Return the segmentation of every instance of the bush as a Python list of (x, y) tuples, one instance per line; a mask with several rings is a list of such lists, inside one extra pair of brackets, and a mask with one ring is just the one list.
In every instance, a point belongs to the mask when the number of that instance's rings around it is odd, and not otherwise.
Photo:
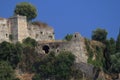
[[(103, 66), (104, 57), (103, 56), (103, 51), (102, 47), (101, 47), (97, 45), (95, 45), (91, 46), (91, 44), (89, 40), (85, 39), (85, 43), (88, 54), (88, 61), (87, 59), (88, 63), (89, 63), (93, 65), (94, 65), (94, 66), (99, 68)], [(96, 60), (93, 60), (94, 54), (96, 58), (94, 59)]]
[(71, 34), (67, 34), (64, 39), (68, 41), (70, 41), (72, 39), (73, 35)]
[(0, 80), (15, 80), (15, 77), (14, 72), (12, 68), (8, 62), (4, 61), (0, 61)]
[(37, 73), (36, 74), (33, 78), (33, 80), (37, 80), (38, 78), (45, 79), (55, 80), (53, 79), (58, 80), (68, 80), (70, 78), (72, 71), (72, 67), (75, 60), (75, 56), (70, 52), (61, 52), (57, 55), (55, 57), (55, 53), (53, 52), (51, 52), (51, 53), (47, 55), (43, 58), (42, 59), (41, 61), (36, 62), (33, 66), (33, 68), (36, 70), (33, 70)]
[(37, 46), (37, 44), (36, 40), (33, 39), (29, 37), (23, 40), (23, 44), (25, 44), (25, 46), (33, 47)]
[(20, 53), (21, 53), (18, 48), (21, 48), (18, 46), (13, 45), (15, 44), (10, 43), (3, 41), (5, 42), (0, 43), (0, 60), (7, 61), (11, 64), (14, 69), (20, 61), (21, 56)]

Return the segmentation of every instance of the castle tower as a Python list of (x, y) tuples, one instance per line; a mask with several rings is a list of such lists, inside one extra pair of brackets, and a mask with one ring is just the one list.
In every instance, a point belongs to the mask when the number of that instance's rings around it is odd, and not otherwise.
[(11, 30), (12, 42), (15, 43), (19, 41), (20, 42), (22, 42), (22, 40), (28, 37), (28, 33), (27, 26), (26, 16), (22, 16), (16, 15), (18, 16), (14, 16), (10, 18), (9, 19), (10, 23), (11, 21)]

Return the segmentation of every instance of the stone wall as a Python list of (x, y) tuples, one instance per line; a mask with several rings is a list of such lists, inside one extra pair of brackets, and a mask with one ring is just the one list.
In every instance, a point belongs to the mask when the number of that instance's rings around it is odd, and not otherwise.
[(70, 41), (60, 41), (46, 42), (39, 42), (38, 45), (37, 49), (38, 53), (43, 54), (41, 53), (46, 53), (47, 54), (51, 51), (56, 51), (54, 52), (59, 53), (61, 51), (71, 51), (76, 57), (76, 63), (78, 63), (82, 62), (87, 63), (87, 58), (88, 58), (86, 54), (87, 53), (86, 50), (84, 42), (84, 40), (80, 35), (79, 33), (75, 33), (73, 36), (72, 40)]
[(7, 41), (9, 42), (9, 31), (8, 20), (3, 18), (0, 18), (0, 42)]
[[(43, 24), (45, 25), (39, 25), (41, 26), (36, 25), (28, 24), (27, 20), (25, 16), (16, 15), (8, 19), (0, 18), (0, 35), (1, 33), (0, 38), (0, 42), (5, 41), (11, 42), (15, 43), (19, 41), (20, 42), (22, 42), (22, 40), (28, 37), (30, 37), (36, 40), (37, 41), (47, 41), (54, 40), (54, 32), (53, 28), (49, 27), (50, 26)], [(11, 36), (12, 40), (9, 39), (9, 36)]]
[(13, 40), (12, 40), (14, 43), (18, 41), (22, 42), (22, 40), (26, 38), (27, 36), (28, 38), (27, 24), (26, 17), (25, 16), (21, 16), (17, 15), (18, 16), (14, 16), (10, 18), (9, 19), (10, 23), (11, 21), (11, 34), (13, 38)]
[(53, 28), (49, 27), (48, 25), (44, 26), (42, 25), (40, 26), (36, 25), (28, 24), (28, 31), (29, 37), (30, 37), (36, 40), (37, 41), (45, 41), (54, 40), (54, 32)]
[(27, 23), (27, 21), (26, 16), (17, 16), (18, 18), (18, 41), (23, 42), (21, 41), (29, 36), (28, 34)]

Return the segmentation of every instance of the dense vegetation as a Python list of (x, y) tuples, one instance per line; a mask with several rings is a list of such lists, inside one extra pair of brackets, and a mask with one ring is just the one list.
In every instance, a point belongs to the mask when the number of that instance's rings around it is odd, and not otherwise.
[[(16, 42), (18, 43), (14, 44), (7, 42), (3, 41), (5, 42), (0, 43), (0, 69), (1, 67), (0, 74), (0, 79), (3, 80), (18, 80), (15, 75), (15, 69), (19, 68), (23, 72), (35, 73), (34, 77), (33, 75), (33, 80), (42, 80), (46, 79), (55, 80), (68, 80), (71, 78), (77, 79), (81, 79), (83, 77), (83, 73), (79, 70), (76, 69), (74, 65), (75, 57), (71, 52), (65, 52), (63, 51), (58, 54), (59, 55), (54, 55), (56, 54), (55, 52), (51, 52), (48, 54), (43, 54), (41, 55), (36, 52), (35, 47), (37, 46), (37, 42), (29, 37), (25, 39), (24, 38), (23, 43)], [(101, 69), (106, 73), (111, 74), (115, 74), (120, 73), (120, 50), (120, 43), (119, 45), (120, 39), (120, 33), (116, 41), (112, 38), (108, 39), (107, 38), (103, 39), (103, 41), (95, 39), (94, 39), (91, 41), (87, 39), (85, 39), (86, 48), (88, 53), (88, 63), (94, 65), (96, 68)], [(98, 30), (93, 31), (100, 36), (105, 36), (107, 35), (100, 34)], [(67, 38), (69, 42), (69, 40), (71, 38)], [(106, 32), (108, 31), (104, 31), (102, 32)], [(72, 37), (70, 36), (68, 35), (68, 37)]]
[(90, 40), (86, 39), (85, 40), (86, 48), (88, 52), (88, 63), (92, 64), (97, 68), (102, 68), (104, 59), (103, 55), (104, 47), (104, 46), (99, 43), (96, 44), (91, 42)]
[(106, 40), (108, 32), (107, 34), (107, 31), (105, 29), (101, 29), (100, 28), (96, 29), (96, 30), (92, 32), (92, 40), (96, 40), (102, 42), (104, 42)]
[[(87, 39), (85, 40), (86, 48), (88, 52), (88, 57), (89, 55), (88, 59), (88, 63), (93, 64), (95, 66), (103, 69), (105, 73), (110, 74), (111, 74), (111, 75), (116, 73), (120, 73), (120, 31), (117, 38), (117, 40), (112, 39), (114, 38), (107, 39), (107, 31), (104, 29), (97, 29), (93, 31), (92, 36), (92, 40), (95, 40), (99, 42), (102, 42), (103, 46), (98, 45), (98, 46), (94, 44), (94, 46), (92, 46), (91, 41), (87, 40)], [(96, 58), (96, 59), (93, 58), (97, 57)]]
[(29, 38), (24, 39), (23, 42), (24, 43), (19, 43), (19, 42), (15, 44), (7, 42), (4, 42), (0, 43), (0, 76), (0, 80), (19, 80), (15, 75), (15, 69), (19, 69), (18, 68), (23, 72), (35, 73), (33, 80), (40, 80), (49, 79), (54, 80), (52, 79), (59, 80), (69, 80), (71, 77), (76, 79), (81, 78), (82, 78), (82, 72), (79, 70), (75, 69), (74, 65), (75, 57), (71, 52), (67, 52), (62, 51), (57, 55), (55, 55), (55, 52), (51, 52), (48, 54), (41, 54), (41, 55), (36, 52), (35, 48), (37, 44), (37, 42), (35, 40), (28, 37)]
[[(32, 41), (34, 40), (33, 39), (27, 38), (26, 38), (23, 44), (19, 43), (19, 42), (15, 44), (7, 42), (3, 41), (5, 42), (0, 43), (0, 80), (19, 80), (17, 79), (16, 79), (14, 73), (16, 71), (14, 71), (18, 66), (19, 63), (19, 68), (20, 66), (19, 62), (20, 63), (24, 60), (24, 56), (27, 54), (25, 54), (26, 48), (29, 48), (28, 52), (34, 45), (35, 44), (37, 43)], [(28, 65), (27, 67), (29, 68)], [(24, 66), (23, 64), (22, 66)]]
[(70, 52), (61, 52), (57, 55), (56, 56), (54, 52), (49, 53), (51, 54), (46, 55), (43, 59), (39, 61), (34, 64), (34, 70), (36, 73), (36, 74), (33, 79), (34, 80), (44, 80), (46, 79), (55, 80), (53, 79), (58, 80), (69, 80), (71, 76), (72, 72), (72, 68), (75, 60), (75, 56)]

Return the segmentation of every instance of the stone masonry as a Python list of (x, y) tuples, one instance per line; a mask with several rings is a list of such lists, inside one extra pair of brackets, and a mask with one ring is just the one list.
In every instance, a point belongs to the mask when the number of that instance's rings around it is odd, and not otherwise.
[(23, 16), (17, 15), (12, 17), (11, 17), (7, 19), (4, 18), (0, 18), (0, 34), (1, 34), (0, 38), (0, 42), (6, 41), (15, 43), (19, 41), (20, 42), (22, 42), (22, 40), (28, 37), (30, 37), (36, 40), (37, 41), (43, 41), (50, 40), (54, 40), (54, 32), (53, 28), (52, 28), (47, 25), (46, 26), (46, 27), (41, 26), (33, 25), (27, 22), (26, 16)]
[(65, 41), (61, 40), (61, 41), (54, 40), (54, 32), (53, 28), (52, 28), (47, 25), (40, 24), (42, 25), (38, 26), (40, 25), (31, 24), (33, 23), (28, 23), (25, 16), (21, 16), (17, 15), (18, 16), (14, 16), (8, 19), (0, 18), (0, 34), (1, 34), (0, 38), (0, 42), (5, 41), (11, 42), (15, 43), (19, 41), (20, 42), (22, 42), (22, 40), (28, 37), (30, 37), (36, 40), (38, 43), (37, 49), (38, 53), (43, 53), (47, 54), (51, 51), (56, 51), (54, 52), (59, 53), (61, 51), (71, 51), (76, 57), (76, 63), (82, 62), (87, 63), (87, 58), (88, 58), (86, 54), (87, 53), (86, 50), (84, 42), (84, 38), (78, 33), (73, 34), (73, 37), (71, 41)]
[(41, 41), (38, 43), (37, 50), (39, 54), (44, 54), (42, 53), (46, 54), (50, 53), (48, 52), (55, 51), (57, 53), (59, 53), (61, 51), (69, 51), (73, 53), (75, 55), (76, 59), (76, 63), (78, 63), (82, 62), (87, 63), (87, 58), (88, 60), (87, 54), (86, 47), (85, 49), (84, 39), (79, 33), (75, 33), (74, 35), (73, 33), (73, 37), (71, 41), (60, 41), (46, 42), (41, 42)]
[(42, 25), (37, 25), (30, 23), (28, 23), (26, 17), (24, 16), (17, 15), (15, 16), (14, 16), (10, 18), (6, 19), (4, 18), (0, 18), (0, 43), (4, 41), (15, 43), (19, 41), (20, 42), (22, 42), (22, 40), (28, 37), (30, 37), (34, 39), (38, 42), (36, 49), (36, 50), (40, 55), (43, 54), (48, 54), (52, 51), (56, 52), (56, 56), (60, 51), (68, 51), (72, 52), (75, 56), (76, 57), (75, 60), (76, 68), (80, 69), (82, 72), (86, 74), (86, 76), (94, 77), (95, 72), (94, 71), (94, 66), (93, 66), (89, 64), (87, 64), (87, 61), (88, 57), (86, 48), (84, 38), (78, 33), (73, 34), (73, 36), (71, 40), (70, 41), (60, 40), (55, 40), (54, 37), (54, 29), (45, 24), (46, 25), (40, 24)]

